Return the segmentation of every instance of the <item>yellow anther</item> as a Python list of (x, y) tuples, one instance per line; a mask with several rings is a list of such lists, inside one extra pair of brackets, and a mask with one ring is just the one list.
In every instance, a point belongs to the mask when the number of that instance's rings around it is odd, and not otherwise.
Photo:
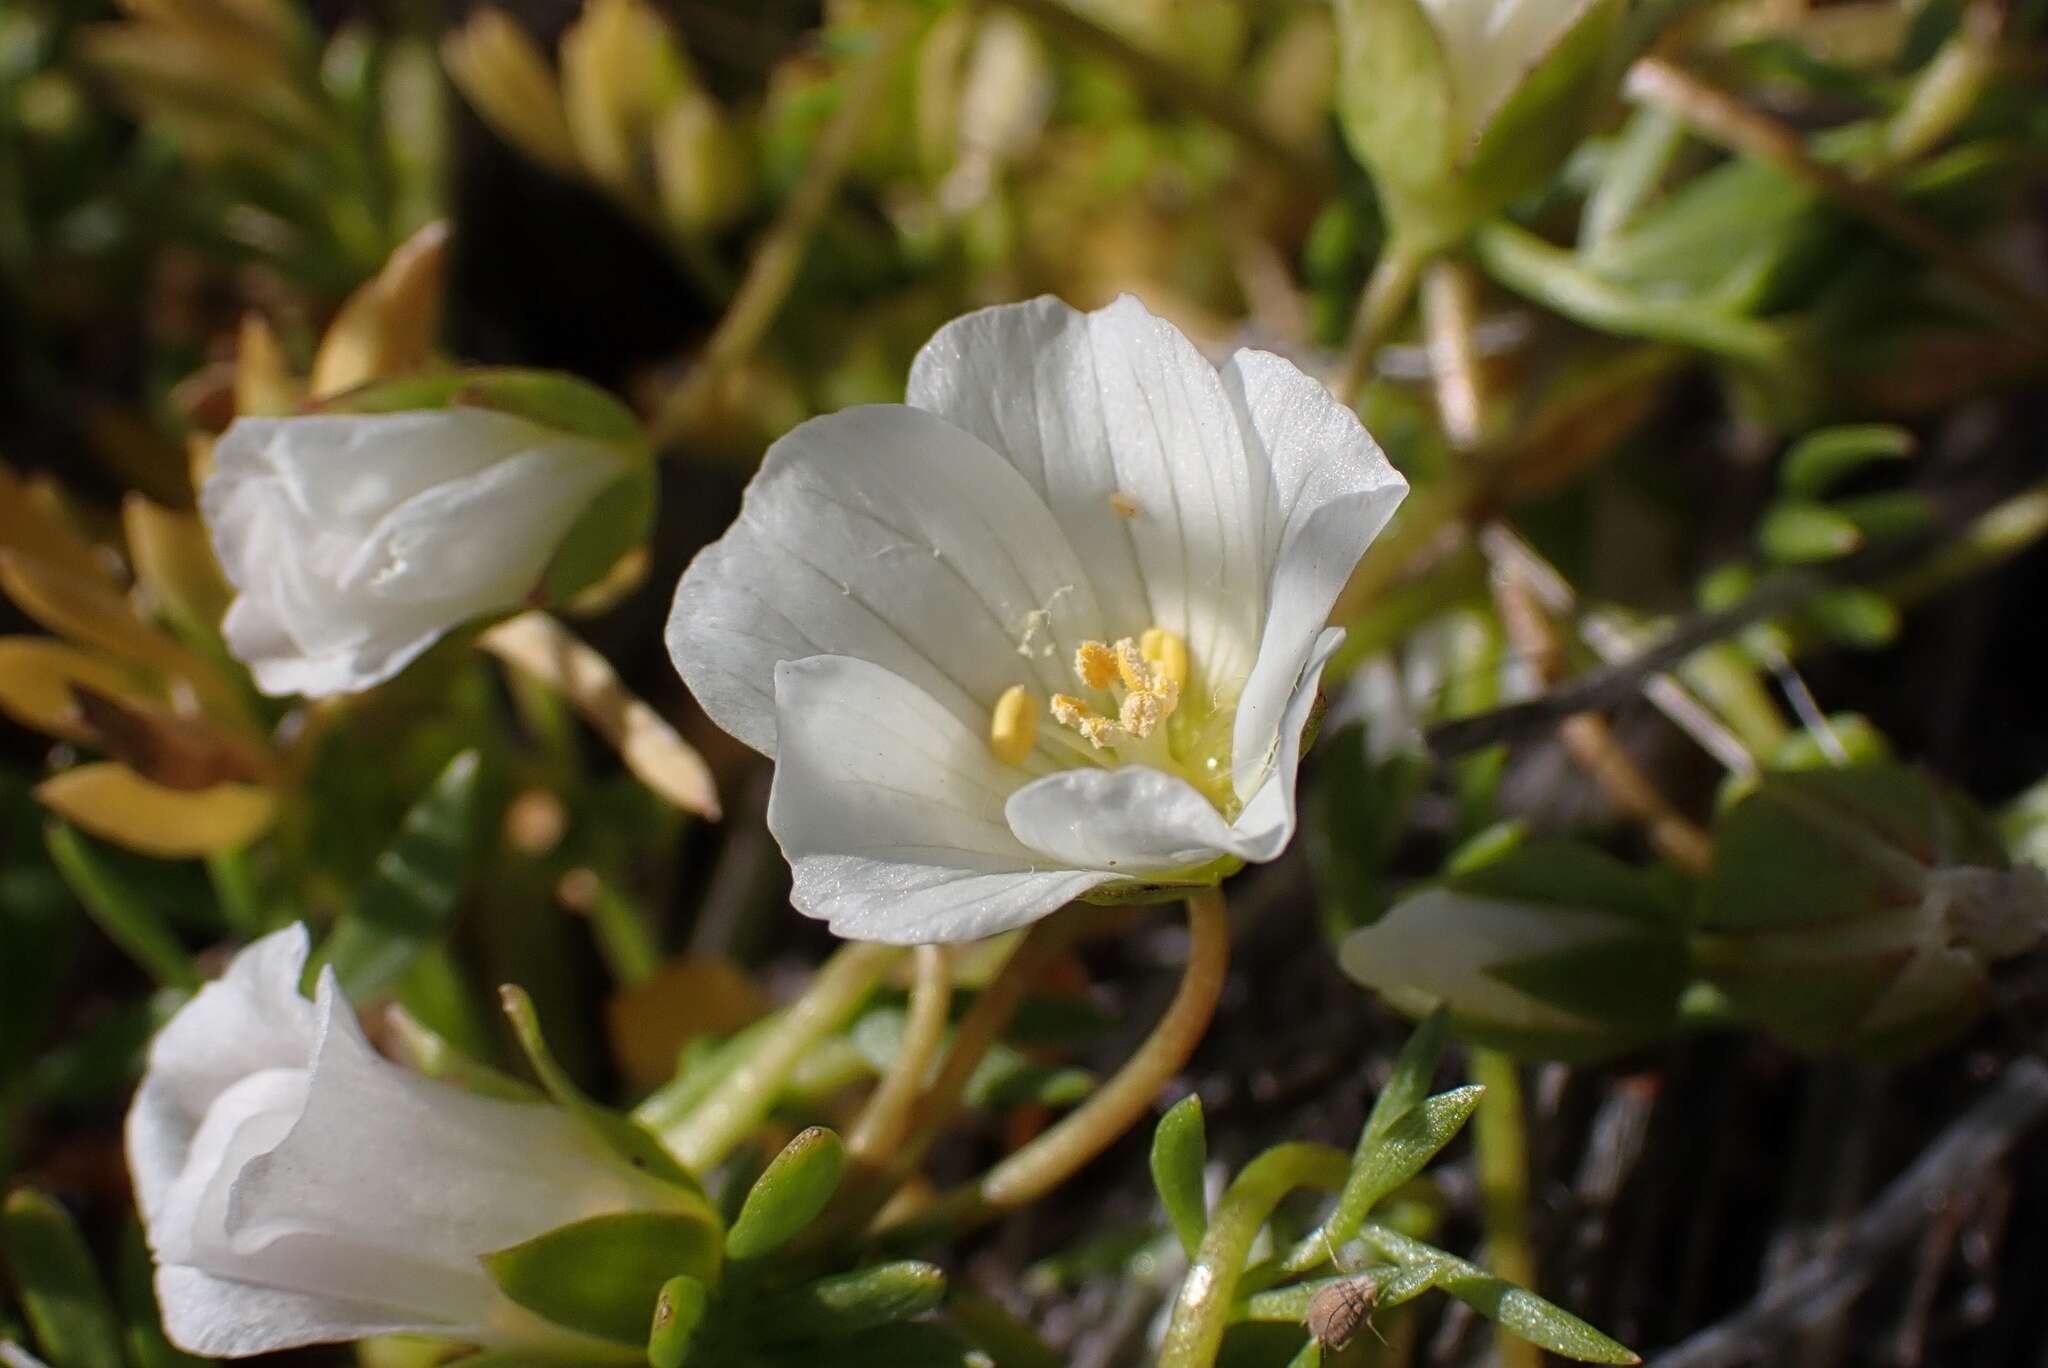
[(1020, 684), (1006, 690), (998, 700), (992, 712), (989, 735), (990, 747), (995, 756), (1005, 764), (1018, 765), (1031, 753), (1036, 740), (1039, 706), (1034, 697)]
[(1185, 688), (1189, 671), (1189, 659), (1186, 643), (1179, 635), (1159, 627), (1152, 627), (1143, 632), (1139, 643), (1141, 652), (1145, 659), (1155, 664), (1177, 688)]
[(1171, 710), (1163, 694), (1151, 692), (1133, 692), (1126, 695), (1120, 709), (1119, 723), (1122, 729), (1138, 739), (1148, 738)]
[(1114, 645), (1116, 667), (1120, 680), (1125, 688), (1135, 693), (1151, 692), (1154, 688), (1153, 671), (1136, 644), (1131, 638), (1121, 638)]
[(1084, 701), (1071, 695), (1054, 694), (1049, 704), (1054, 717), (1059, 723), (1076, 731), (1097, 748), (1108, 748), (1125, 739), (1123, 731), (1116, 720), (1099, 715)]
[(1086, 687), (1099, 690), (1109, 688), (1118, 678), (1118, 659), (1110, 647), (1100, 641), (1085, 641), (1077, 648), (1074, 665), (1076, 675)]

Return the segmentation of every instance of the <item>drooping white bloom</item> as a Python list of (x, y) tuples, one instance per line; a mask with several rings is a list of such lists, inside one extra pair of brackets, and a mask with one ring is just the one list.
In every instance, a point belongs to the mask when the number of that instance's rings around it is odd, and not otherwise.
[(624, 473), (624, 457), (611, 447), (496, 410), (457, 407), (400, 413), (238, 419), (219, 440), (199, 502), (218, 558), (238, 593), (222, 625), (229, 646), (265, 693), (320, 696), (359, 691), (392, 677), (447, 631), (466, 620), (519, 605), (533, 590), (562, 536), (597, 492)]
[(1449, 80), (1456, 138), (1462, 144), (1474, 140), (1533, 71), (1597, 0), (1419, 0), (1437, 34)]
[(1324, 663), (1342, 636), (1324, 625), (1338, 591), (1407, 488), (1351, 412), (1287, 361), (1241, 350), (1219, 372), (1176, 330), (1128, 297), (1086, 315), (1050, 298), (973, 313), (943, 328), (914, 362), (906, 405), (858, 407), (803, 424), (770, 449), (732, 529), (694, 561), (679, 586), (667, 639), (679, 670), (715, 722), (777, 761), (768, 822), (794, 868), (796, 906), (850, 937), (903, 943), (972, 939), (1024, 924), (1085, 893), (1122, 882), (1212, 882), (1237, 862), (1273, 859), (1293, 834), (1295, 768)]
[(157, 1269), (156, 1286), (167, 1335), (179, 1348), (207, 1356), (240, 1356), (388, 1333), (418, 1333), (478, 1344), (560, 1342), (572, 1333), (548, 1326), (498, 1293), (477, 1257), (587, 1217), (661, 1205), (661, 1187), (608, 1154), (577, 1122), (552, 1107), (480, 1097), (411, 1073), (375, 1054), (329, 969), (310, 1002), (297, 991), (309, 953), (306, 932), (295, 926), (253, 943), (173, 1018), (156, 1039), (126, 1126), (128, 1161)]

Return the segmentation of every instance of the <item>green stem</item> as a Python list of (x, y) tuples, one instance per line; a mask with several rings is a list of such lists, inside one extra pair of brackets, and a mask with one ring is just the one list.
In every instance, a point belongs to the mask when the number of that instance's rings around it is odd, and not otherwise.
[(1269, 1149), (1250, 1162), (1226, 1190), (1214, 1213), (1175, 1302), (1157, 1368), (1207, 1368), (1215, 1362), (1232, 1309), (1236, 1287), (1257, 1234), (1286, 1194), (1301, 1186), (1333, 1191), (1342, 1189), (1351, 1167), (1348, 1155), (1331, 1146), (1294, 1141)]
[[(1513, 1059), (1498, 1051), (1475, 1047), (1470, 1053), (1470, 1079), (1485, 1088), (1473, 1118), (1475, 1155), (1479, 1177), (1481, 1214), (1485, 1232), (1488, 1264), (1496, 1275), (1523, 1288), (1534, 1288), (1536, 1269), (1528, 1231), (1528, 1177), (1527, 1144), (1520, 1076)], [(1541, 1368), (1541, 1356), (1532, 1344), (1509, 1336), (1496, 1337), (1501, 1368)]]
[(786, 1009), (752, 1049), (697, 1106), (661, 1133), (661, 1139), (678, 1159), (693, 1172), (705, 1174), (744, 1142), (767, 1116), (788, 1077), (805, 1054), (845, 1023), (882, 977), (907, 953), (902, 947), (850, 942), (834, 954), (817, 972), (803, 994)]
[(1347, 340), (1330, 388), (1340, 401), (1354, 407), (1372, 376), (1375, 357), (1384, 340), (1406, 311), (1428, 257), (1395, 237), (1385, 244), (1361, 295)]

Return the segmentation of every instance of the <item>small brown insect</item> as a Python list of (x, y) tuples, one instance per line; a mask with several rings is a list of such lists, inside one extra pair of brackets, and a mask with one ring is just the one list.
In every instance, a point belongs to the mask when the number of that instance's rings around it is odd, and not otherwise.
[(1344, 1349), (1362, 1328), (1371, 1328), (1371, 1315), (1377, 1304), (1379, 1292), (1376, 1280), (1369, 1274), (1358, 1274), (1324, 1286), (1311, 1299), (1303, 1322), (1314, 1342), (1335, 1352)]

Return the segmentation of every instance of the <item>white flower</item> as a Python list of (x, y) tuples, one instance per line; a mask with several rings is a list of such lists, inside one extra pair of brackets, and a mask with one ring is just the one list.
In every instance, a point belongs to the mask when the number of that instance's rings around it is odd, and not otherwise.
[(1597, 0), (1418, 0), (1430, 20), (1445, 59), (1457, 142), (1462, 145), (1474, 142), (1523, 82)]
[(1241, 350), (1218, 372), (1173, 328), (1128, 297), (1088, 315), (1050, 298), (973, 313), (943, 328), (914, 362), (906, 406), (861, 406), (803, 424), (770, 449), (732, 529), (691, 564), (679, 587), (667, 639), (681, 673), (714, 721), (777, 761), (768, 822), (794, 868), (796, 906), (850, 937), (905, 943), (970, 939), (1022, 925), (1085, 893), (1119, 882), (1212, 882), (1235, 863), (1276, 857), (1293, 833), (1295, 769), (1323, 664), (1342, 636), (1323, 627), (1338, 591), (1407, 488), (1351, 412), (1285, 360)]
[(619, 451), (506, 413), (470, 407), (394, 413), (238, 419), (219, 440), (199, 502), (218, 558), (238, 593), (222, 625), (228, 644), (265, 693), (319, 696), (359, 691), (394, 676), (445, 632), (471, 618), (518, 606), (534, 588), (562, 536), (593, 497), (627, 469)]
[(128, 1160), (157, 1268), (156, 1287), (168, 1336), (178, 1347), (203, 1356), (239, 1356), (387, 1333), (418, 1333), (478, 1344), (529, 1343), (575, 1336), (540, 1321), (498, 1293), (477, 1257), (593, 1215), (660, 1206), (661, 1187), (609, 1155), (575, 1120), (551, 1107), (477, 1096), (412, 1074), (373, 1052), (329, 969), (310, 1002), (297, 991), (309, 951), (306, 932), (296, 926), (256, 941), (176, 1015), (157, 1037), (126, 1125)]

